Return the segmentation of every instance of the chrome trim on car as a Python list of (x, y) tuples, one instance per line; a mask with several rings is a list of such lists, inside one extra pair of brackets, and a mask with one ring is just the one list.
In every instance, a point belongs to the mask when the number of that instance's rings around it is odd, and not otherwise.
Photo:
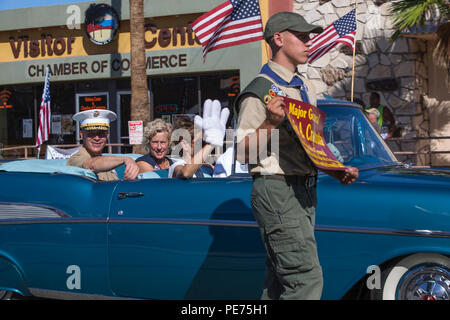
[[(236, 220), (216, 220), (194, 219), (158, 218), (105, 218), (97, 217), (93, 218), (83, 217), (77, 218), (65, 216), (61, 218), (43, 218), (21, 219), (0, 219), (0, 225), (19, 224), (53, 224), (57, 223), (61, 224), (76, 223), (113, 223), (136, 224), (167, 224), (190, 225), (215, 226), (250, 227), (258, 228), (256, 221)], [(315, 225), (315, 231), (328, 232), (355, 233), (403, 236), (425, 237), (444, 238), (450, 238), (450, 232), (435, 230), (420, 230), (406, 229), (384, 228), (358, 227), (342, 226), (320, 225)]]
[[(430, 230), (415, 230), (405, 229), (383, 228), (354, 227), (322, 225), (315, 225), (315, 231), (334, 232), (357, 233), (388, 235), (411, 236), (429, 237), (450, 238), (450, 232)], [(255, 221), (227, 220), (216, 220), (174, 219), (142, 218), (118, 218), (120, 219), (113, 218), (108, 221), (111, 223), (138, 223), (161, 224), (178, 224), (201, 225), (224, 226), (253, 227), (259, 227)]]
[(389, 235), (408, 236), (429, 237), (446, 238), (450, 238), (450, 232), (441, 231), (433, 230), (419, 230), (405, 229), (383, 228), (355, 227), (340, 226), (318, 225), (315, 228), (316, 231), (335, 232), (355, 233), (372, 234)]
[(189, 219), (173, 219), (151, 218), (132, 218), (134, 219), (126, 218), (121, 218), (117, 219), (113, 218), (108, 220), (111, 223), (133, 223), (156, 224), (173, 224), (196, 225), (219, 226), (249, 227), (259, 227), (255, 221), (235, 220), (211, 220)]
[(0, 225), (15, 225), (38, 224), (59, 224), (82, 223), (108, 223), (108, 218), (79, 218), (65, 217), (57, 219), (51, 218), (43, 218), (21, 219), (10, 219), (4, 220), (0, 219)]
[(0, 220), (15, 219), (24, 219), (47, 218), (63, 218), (70, 216), (56, 208), (44, 205), (39, 204), (19, 203), (0, 202)]
[(30, 293), (35, 297), (55, 299), (72, 300), (132, 300), (129, 298), (125, 298), (114, 296), (108, 296), (93, 294), (82, 293), (63, 291), (53, 290), (34, 288), (29, 288)]

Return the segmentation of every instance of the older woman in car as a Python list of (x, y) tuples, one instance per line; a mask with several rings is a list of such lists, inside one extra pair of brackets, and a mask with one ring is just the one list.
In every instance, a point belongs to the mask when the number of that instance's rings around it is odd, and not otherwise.
[(144, 129), (144, 133), (143, 146), (149, 153), (138, 158), (136, 162), (140, 169), (139, 173), (162, 169), (168, 169), (172, 164), (172, 160), (167, 156), (169, 149), (169, 142), (172, 131), (172, 125), (160, 119), (156, 119), (156, 120), (149, 122)]

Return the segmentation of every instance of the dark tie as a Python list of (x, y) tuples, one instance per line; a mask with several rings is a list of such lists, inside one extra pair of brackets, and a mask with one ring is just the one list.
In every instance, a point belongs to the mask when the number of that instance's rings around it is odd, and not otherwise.
[(297, 85), (294, 86), (299, 88), (303, 103), (304, 102), (310, 104), (309, 98), (307, 92), (308, 88), (304, 84), (301, 78), (300, 78), (296, 75), (291, 82), (295, 82)]

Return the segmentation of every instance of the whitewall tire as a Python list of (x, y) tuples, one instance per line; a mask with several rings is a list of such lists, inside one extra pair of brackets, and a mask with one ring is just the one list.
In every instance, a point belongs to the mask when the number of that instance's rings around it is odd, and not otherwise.
[(382, 295), (377, 297), (384, 300), (450, 300), (450, 258), (439, 254), (417, 253), (406, 257), (398, 262), (393, 266), (383, 271), (382, 278), (382, 289), (378, 292)]
[(0, 300), (10, 300), (12, 295), (12, 291), (0, 290)]

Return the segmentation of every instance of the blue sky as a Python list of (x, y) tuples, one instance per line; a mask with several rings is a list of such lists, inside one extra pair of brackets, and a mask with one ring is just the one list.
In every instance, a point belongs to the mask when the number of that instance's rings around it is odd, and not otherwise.
[(80, 2), (88, 2), (85, 0), (32, 0), (0, 0), (0, 10), (5, 10), (21, 8), (26, 8), (30, 7), (43, 6), (60, 4), (64, 4)]

